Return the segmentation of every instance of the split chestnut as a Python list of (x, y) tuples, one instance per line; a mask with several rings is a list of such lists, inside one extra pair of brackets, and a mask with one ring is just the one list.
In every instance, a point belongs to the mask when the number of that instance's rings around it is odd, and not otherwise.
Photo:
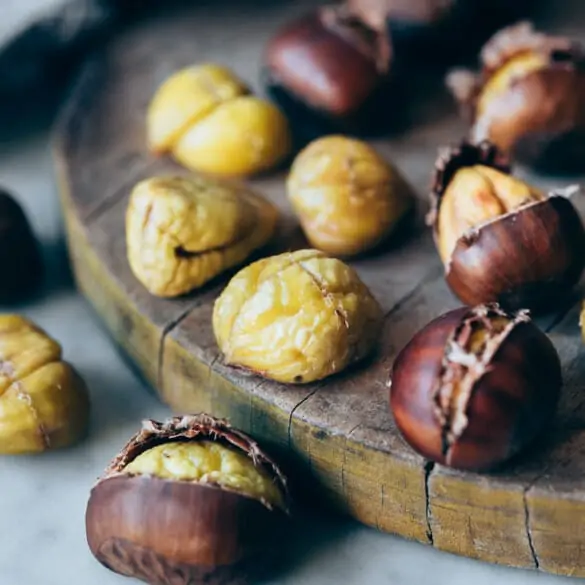
[(113, 461), (92, 491), (86, 513), (87, 538), (91, 551), (100, 562), (117, 573), (138, 578), (152, 585), (244, 584), (257, 577), (273, 560), (288, 519), (288, 493), (285, 479), (275, 464), (265, 455), (254, 441), (225, 422), (205, 415), (174, 417), (164, 423), (145, 421), (141, 430)]
[(510, 309), (550, 310), (577, 283), (585, 265), (585, 230), (578, 213), (568, 197), (578, 189), (571, 187), (546, 194), (511, 175), (507, 160), (495, 146), (487, 142), (476, 145), (466, 143), (441, 153), (436, 164), (428, 223), (433, 227), (435, 242), (444, 265), (447, 283), (460, 300), (470, 306), (488, 302), (497, 302)]
[(523, 450), (540, 434), (554, 415), (562, 384), (560, 360), (552, 343), (546, 335), (532, 323), (525, 311), (510, 314), (493, 304), (454, 310), (434, 320), (419, 332), (400, 353), (393, 366), (390, 402), (396, 423), (408, 443), (419, 453), (430, 460), (456, 468), (479, 471), (492, 469)]

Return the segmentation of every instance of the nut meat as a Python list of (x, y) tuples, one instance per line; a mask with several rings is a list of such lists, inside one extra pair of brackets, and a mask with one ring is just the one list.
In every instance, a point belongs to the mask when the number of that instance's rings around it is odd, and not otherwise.
[(86, 432), (89, 408), (88, 394), (83, 380), (67, 362), (61, 360), (61, 346), (40, 329), (24, 318), (14, 315), (1, 315), (0, 320), (0, 454), (17, 454), (38, 453), (71, 445), (81, 439)]
[(287, 183), (288, 194), (308, 239), (313, 246), (330, 254), (346, 256), (354, 255), (370, 249), (387, 237), (411, 208), (414, 200), (410, 188), (397, 171), (366, 143), (341, 136), (329, 136), (315, 141), (303, 150), (294, 161)]
[(230, 282), (215, 304), (213, 316), (213, 326), (216, 339), (227, 363), (247, 369), (284, 383), (306, 383), (324, 378), (340, 371), (369, 354), (375, 345), (383, 318), (380, 306), (354, 270), (342, 262), (315, 250), (302, 250), (261, 260), (241, 270)]
[(243, 262), (252, 252), (266, 243), (274, 233), (277, 220), (277, 209), (262, 197), (243, 187), (228, 186), (213, 180), (196, 177), (157, 177), (140, 182), (133, 190), (126, 215), (126, 231), (128, 259), (134, 274), (152, 294), (163, 297), (172, 297), (184, 294), (201, 286), (224, 271)]

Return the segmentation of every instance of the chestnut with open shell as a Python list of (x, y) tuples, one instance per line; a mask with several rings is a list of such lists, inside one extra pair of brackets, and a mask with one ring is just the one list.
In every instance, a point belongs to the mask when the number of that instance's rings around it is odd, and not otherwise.
[(577, 188), (571, 187), (545, 194), (509, 174), (510, 167), (506, 158), (493, 144), (485, 141), (477, 145), (464, 142), (460, 146), (442, 150), (436, 163), (428, 222), (432, 227), (436, 244), (444, 264), (447, 282), (454, 293), (469, 306), (487, 302), (498, 302), (510, 309), (525, 308), (544, 311), (549, 308), (552, 301), (560, 299), (577, 283), (585, 265), (585, 228), (569, 197)]
[(481, 471), (496, 467), (528, 446), (543, 430), (554, 414), (562, 383), (560, 359), (551, 341), (530, 319), (526, 311), (507, 313), (494, 303), (471, 308), (460, 308), (438, 317), (417, 333), (398, 356), (393, 365), (390, 402), (396, 423), (407, 442), (427, 459), (456, 468)]
[[(150, 420), (144, 421), (141, 431), (134, 436), (108, 467), (91, 492), (86, 513), (86, 528), (89, 547), (99, 562), (117, 573), (138, 578), (153, 585), (245, 584), (270, 563), (282, 539), (282, 530), (289, 518), (290, 504), (286, 479), (278, 467), (250, 437), (233, 428), (226, 421), (200, 414), (174, 417), (162, 423)], [(177, 453), (152, 453), (159, 449), (178, 447), (183, 449), (185, 460), (177, 459)], [(204, 451), (210, 444), (219, 448), (207, 455)], [(199, 453), (185, 454), (194, 444)], [(233, 477), (234, 472), (239, 473), (240, 482)]]
[(551, 36), (535, 31), (530, 23), (523, 22), (499, 31), (486, 44), (481, 53), (481, 70), (478, 74), (465, 70), (455, 70), (448, 75), (447, 83), (466, 117), (471, 121), (470, 137), (475, 143), (487, 139), (493, 142), (507, 155), (545, 170), (570, 171), (582, 168), (582, 162), (585, 155), (585, 51), (581, 45), (567, 38)]

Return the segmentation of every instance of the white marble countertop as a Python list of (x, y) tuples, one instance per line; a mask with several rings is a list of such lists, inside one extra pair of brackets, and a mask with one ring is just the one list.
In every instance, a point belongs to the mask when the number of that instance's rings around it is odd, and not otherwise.
[[(61, 220), (48, 145), (47, 131), (36, 137), (0, 145), (0, 184), (13, 191), (25, 207), (45, 247), (49, 269), (49, 288), (35, 303), (17, 308), (62, 342), (66, 358), (73, 363), (87, 380), (93, 400), (92, 428), (88, 440), (76, 448), (34, 457), (0, 458), (0, 585), (114, 585), (131, 582), (106, 570), (93, 559), (85, 542), (84, 513), (90, 487), (107, 463), (138, 428), (142, 417), (167, 417), (169, 411), (155, 399), (122, 359), (89, 306), (75, 290), (67, 269)], [(453, 556), (345, 521), (334, 522), (308, 517), (301, 523), (291, 555), (291, 568), (271, 585), (425, 585), (486, 585), (496, 583), (511, 585), (558, 585), (578, 581), (493, 566)]]

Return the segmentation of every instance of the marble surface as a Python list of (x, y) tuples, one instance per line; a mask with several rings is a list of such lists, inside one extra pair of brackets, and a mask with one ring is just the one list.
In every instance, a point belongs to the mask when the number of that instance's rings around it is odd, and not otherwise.
[[(0, 183), (19, 196), (44, 244), (49, 271), (49, 283), (36, 301), (16, 309), (37, 322), (63, 343), (65, 356), (77, 367), (88, 382), (93, 402), (91, 433), (87, 441), (75, 448), (34, 457), (0, 458), (0, 585), (114, 585), (131, 582), (106, 570), (93, 559), (86, 545), (84, 530), (84, 510), (90, 488), (109, 460), (137, 428), (143, 417), (165, 417), (169, 412), (149, 392), (119, 355), (89, 306), (75, 290), (67, 266), (61, 220), (48, 145), (48, 132), (44, 131), (34, 137), (0, 144)], [(270, 585), (424, 585), (456, 585), (504, 583), (508, 585), (560, 585), (578, 581), (492, 566), (450, 555), (342, 520), (336, 521), (307, 517), (297, 524), (289, 557), (289, 568)]]

